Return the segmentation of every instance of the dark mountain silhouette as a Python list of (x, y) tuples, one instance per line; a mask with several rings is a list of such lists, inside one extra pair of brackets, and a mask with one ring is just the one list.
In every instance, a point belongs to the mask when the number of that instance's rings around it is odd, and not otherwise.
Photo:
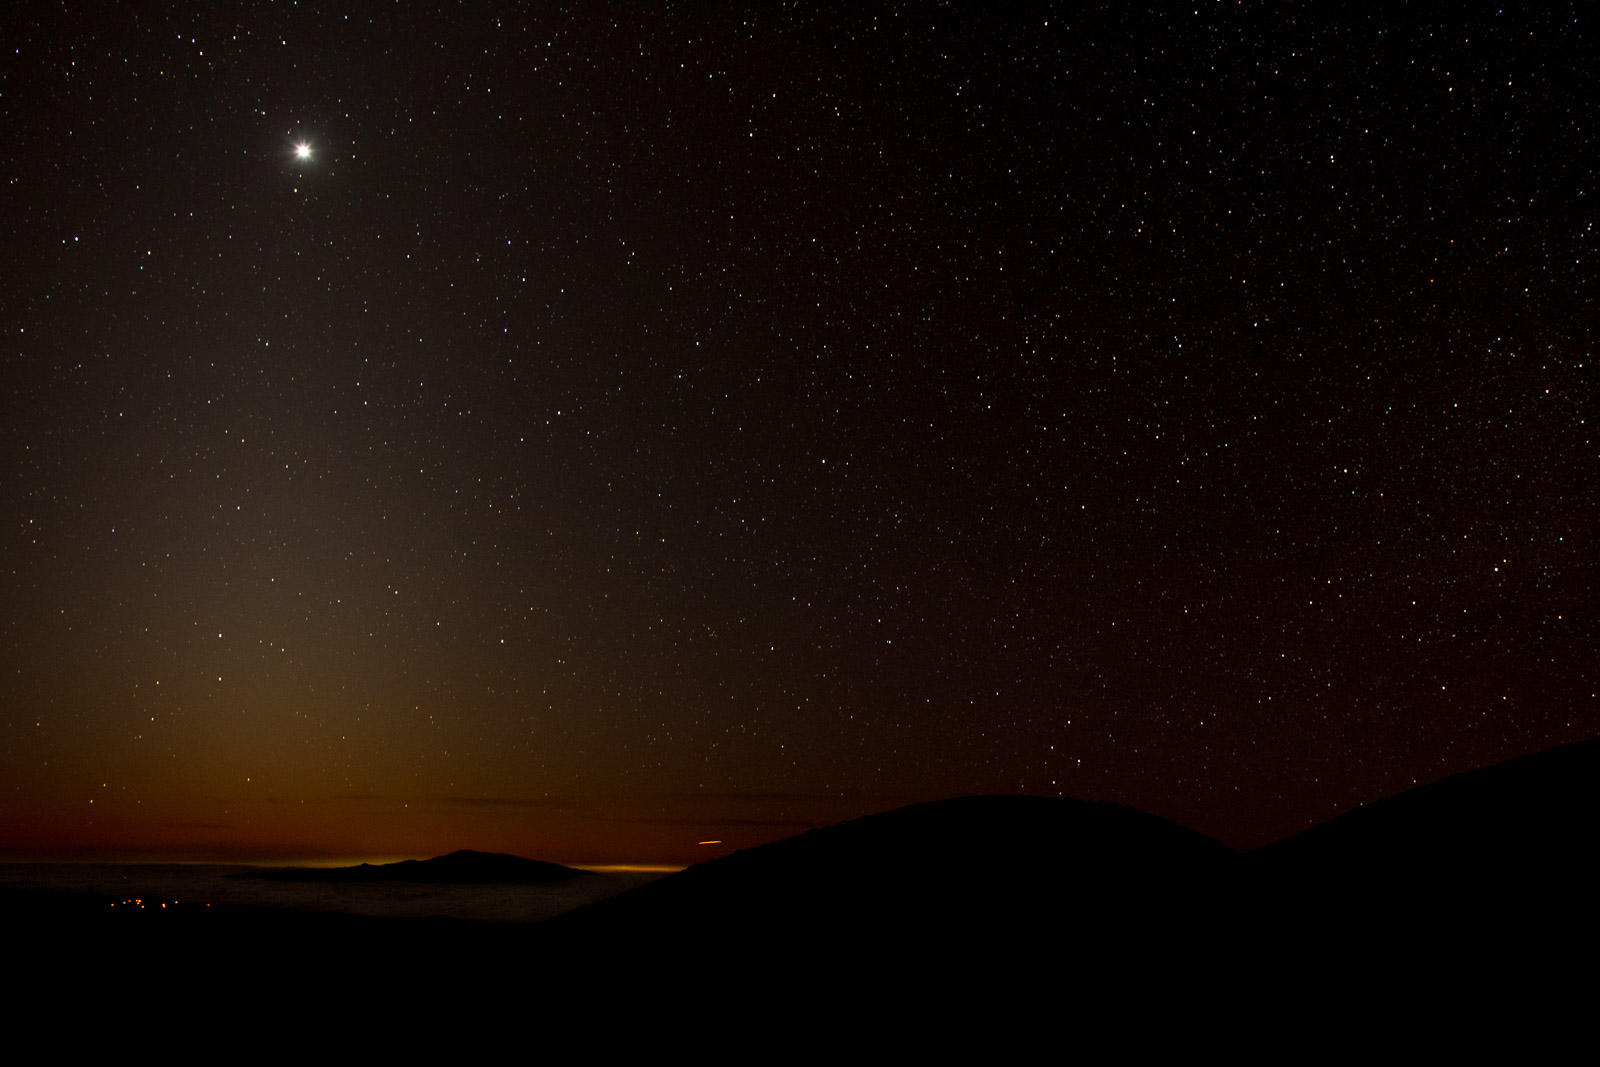
[[(818, 830), (701, 865), (546, 923), (564, 936), (614, 936), (705, 948), (738, 933), (802, 950), (835, 941), (863, 944), (910, 942), (935, 929), (943, 939), (981, 939), (1002, 931), (1073, 940), (1082, 947), (1116, 952), (1133, 940), (1202, 939), (1219, 924), (1245, 939), (1259, 935), (1266, 943), (1326, 932), (1339, 937), (1355, 926), (1388, 934), (1416, 922), (1419, 909), (1435, 924), (1458, 922), (1467, 909), (1477, 930), (1500, 921), (1510, 906), (1569, 916), (1587, 902), (1600, 817), (1600, 741), (1595, 739), (1462, 774), (1360, 808), (1246, 856), (1169, 822), (1119, 805), (1032, 797), (976, 797), (922, 804)], [(1107, 935), (1108, 922), (1139, 932)]]
[(543, 884), (591, 875), (587, 871), (510, 855), (460, 850), (444, 856), (422, 861), (412, 860), (376, 865), (364, 863), (353, 867), (331, 868), (290, 867), (248, 872), (238, 877), (278, 881), (347, 883), (399, 882), (443, 884)]
[[(36, 981), (66, 988), (88, 969), (138, 960), (147, 984), (232, 1003), (238, 990), (192, 976), (243, 973), (259, 992), (331, 980), (315, 960), (359, 961), (365, 984), (337, 989), (373, 1008), (409, 997), (446, 1017), (511, 1017), (531, 1003), (555, 1004), (551, 1018), (603, 1038), (620, 1006), (652, 1012), (661, 1027), (732, 1020), (782, 1021), (786, 1034), (841, 1033), (859, 1024), (898, 1042), (908, 1035), (937, 1046), (949, 1035), (1095, 1034), (1122, 1047), (1184, 1049), (1198, 1036), (1241, 1030), (1283, 1048), (1424, 1021), (1492, 999), (1495, 1011), (1587, 1011), (1569, 965), (1597, 948), (1592, 868), (1600, 803), (1600, 741), (1590, 741), (1455, 777), (1361, 808), (1248, 856), (1146, 813), (1112, 804), (1018, 796), (974, 797), (914, 805), (738, 852), (537, 925), (371, 919), (260, 908), (194, 908), (124, 914), (93, 901), (37, 894), (1, 896)], [(461, 852), (433, 860), (277, 875), (333, 882), (536, 882), (582, 872), (514, 857)]]
[(899, 1014), (975, 1009), (1001, 1019), (1073, 1005), (1074, 1017), (1139, 1032), (1151, 1007), (1195, 1023), (1247, 1013), (1262, 1033), (1292, 1036), (1329, 1024), (1326, 1011), (1414, 1012), (1476, 996), (1515, 975), (1532, 990), (1564, 958), (1596, 947), (1592, 874), (1600, 790), (1600, 740), (1465, 774), (1360, 809), (1249, 856), (1153, 816), (1116, 805), (1026, 797), (978, 797), (922, 804), (819, 830), (703, 864), (541, 924), (544, 950), (569, 960), (633, 958), (669, 961), (675, 981), (747, 1005), (755, 993), (795, 1000), (825, 988)]

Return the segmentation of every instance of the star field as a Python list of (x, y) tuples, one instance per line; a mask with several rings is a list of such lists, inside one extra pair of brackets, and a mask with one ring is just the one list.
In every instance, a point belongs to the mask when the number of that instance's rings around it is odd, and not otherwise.
[(1128, 802), (1239, 846), (1257, 845), (1418, 782), (1600, 733), (1596, 581), (1594, 30), (1578, 6), (1342, 20), (1318, 8), (1249, 3), (996, 13), (975, 5), (226, 4), (9, 4), (2, 15), (3, 391), (5, 538), (0, 554), (0, 848), (411, 852), (472, 846), (566, 861), (687, 861), (855, 815), (939, 796), (1016, 791)]

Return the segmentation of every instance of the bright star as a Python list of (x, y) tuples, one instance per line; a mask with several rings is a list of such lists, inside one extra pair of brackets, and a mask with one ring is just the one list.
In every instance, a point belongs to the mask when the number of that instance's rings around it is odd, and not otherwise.
[(296, 158), (300, 160), (306, 160), (310, 159), (312, 152), (311, 146), (308, 143), (302, 142), (296, 145), (294, 150)]

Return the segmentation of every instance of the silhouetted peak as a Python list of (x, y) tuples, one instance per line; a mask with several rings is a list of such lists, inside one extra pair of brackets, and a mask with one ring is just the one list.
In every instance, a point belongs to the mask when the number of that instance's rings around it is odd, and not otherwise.
[(582, 870), (506, 854), (488, 853), (471, 850), (459, 850), (428, 860), (407, 860), (389, 864), (374, 865), (366, 863), (344, 868), (304, 868), (294, 867), (251, 873), (248, 877), (282, 881), (358, 882), (390, 881), (445, 884), (504, 883), (519, 884), (537, 884), (559, 881), (590, 874)]

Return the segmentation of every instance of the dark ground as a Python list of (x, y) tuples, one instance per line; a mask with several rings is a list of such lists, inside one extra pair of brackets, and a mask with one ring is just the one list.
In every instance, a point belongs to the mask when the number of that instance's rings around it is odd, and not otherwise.
[(162, 989), (215, 1013), (292, 1000), (386, 1013), (423, 1004), (432, 1023), (471, 1018), (511, 1019), (538, 1006), (584, 1033), (601, 1034), (617, 1012), (669, 1025), (741, 1029), (774, 1018), (926, 1040), (1078, 1027), (1102, 1040), (1171, 1048), (1209, 1026), (1244, 1026), (1253, 1034), (1296, 1034), (1343, 1019), (1326, 1037), (1337, 1044), (1357, 1029), (1476, 1017), (1478, 1027), (1538, 1016), (1530, 1039), (1581, 1016), (1586, 978), (1573, 964), (1593, 957), (1597, 742), (1577, 744), (1447, 780), (1358, 810), (1248, 856), (1158, 818), (1115, 805), (1018, 796), (965, 798), (899, 809), (715, 860), (540, 924), (378, 918), (235, 906), (114, 907), (94, 897), (9, 891), (0, 900), (10, 922), (13, 967), (46, 996), (152, 997)]

